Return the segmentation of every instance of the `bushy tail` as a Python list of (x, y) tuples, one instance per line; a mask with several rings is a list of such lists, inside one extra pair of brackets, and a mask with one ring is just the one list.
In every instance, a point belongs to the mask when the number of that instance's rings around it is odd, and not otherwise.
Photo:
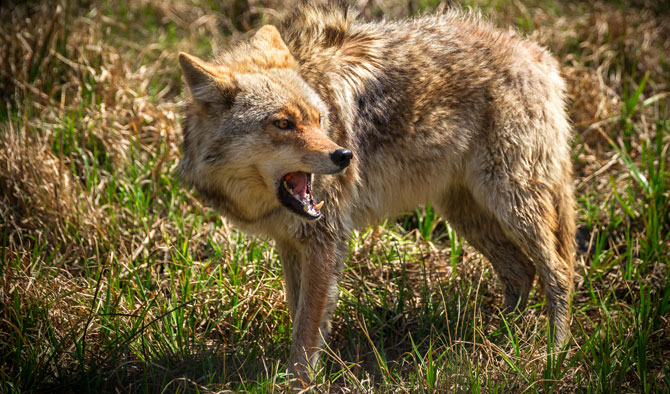
[[(574, 271), (575, 259), (576, 233), (574, 191), (571, 180), (570, 171), (568, 173), (564, 180), (563, 184), (560, 188), (556, 188), (554, 194), (554, 202), (557, 212), (557, 227), (556, 231), (557, 247), (557, 251), (561, 259), (568, 265), (570, 274)], [(572, 273), (569, 281), (572, 283)]]

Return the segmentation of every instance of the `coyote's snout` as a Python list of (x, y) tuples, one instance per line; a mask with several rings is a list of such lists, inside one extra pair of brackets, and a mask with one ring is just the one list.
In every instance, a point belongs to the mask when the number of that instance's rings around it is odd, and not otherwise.
[(537, 273), (544, 287), (551, 336), (560, 343), (569, 335), (570, 301), (574, 271), (574, 204), (569, 147), (570, 129), (564, 108), (564, 85), (555, 60), (542, 48), (509, 32), (502, 32), (473, 17), (452, 11), (405, 21), (356, 22), (353, 12), (334, 3), (303, 4), (285, 20), (281, 30), (265, 25), (249, 41), (239, 43), (210, 63), (182, 53), (179, 59), (190, 94), (185, 107), (183, 157), (178, 169), (182, 178), (231, 221), (246, 231), (274, 238), (281, 258), (288, 304), (294, 324), (289, 369), (305, 380), (330, 329), (330, 316), (337, 300), (337, 286), (348, 250), (348, 239), (353, 229), (368, 226), (385, 216), (413, 209), (416, 204), (430, 203), (466, 240), (489, 259), (500, 280), (507, 312), (523, 310)]
[(323, 201), (316, 203), (312, 194), (312, 174), (335, 174), (344, 171), (349, 164), (353, 155), (349, 149), (338, 148), (331, 152), (320, 152), (316, 155), (315, 160), (306, 159), (305, 162), (326, 162), (321, 165), (316, 165), (312, 168), (322, 168), (309, 171), (299, 171), (291, 172), (281, 177), (277, 194), (280, 202), (286, 207), (295, 213), (308, 219), (317, 219), (321, 216), (320, 211), (324, 204)]

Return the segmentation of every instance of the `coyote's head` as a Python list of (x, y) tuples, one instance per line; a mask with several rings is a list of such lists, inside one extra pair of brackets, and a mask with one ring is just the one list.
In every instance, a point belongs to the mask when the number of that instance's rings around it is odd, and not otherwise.
[(316, 204), (311, 190), (312, 174), (334, 174), (342, 172), (350, 163), (352, 153), (333, 142), (326, 133), (328, 126), (328, 109), (319, 96), (298, 74), (298, 66), (276, 28), (268, 25), (261, 28), (249, 42), (241, 44), (211, 63), (183, 53), (178, 57), (191, 96), (185, 107), (183, 158), (179, 166), (181, 177), (224, 211), (243, 221), (257, 221), (284, 206), (305, 219), (318, 219), (323, 202)]

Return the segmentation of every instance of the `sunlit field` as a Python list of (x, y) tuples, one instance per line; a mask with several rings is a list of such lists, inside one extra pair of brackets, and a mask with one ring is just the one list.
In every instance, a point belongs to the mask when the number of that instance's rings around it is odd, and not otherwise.
[[(0, 392), (146, 393), (283, 392), (289, 388), (286, 372), (292, 325), (285, 301), (280, 261), (272, 241), (249, 237), (230, 226), (175, 177), (181, 144), (180, 109), (185, 96), (177, 56), (182, 50), (207, 59), (265, 23), (275, 23), (295, 3), (270, 0), (56, 0), (1, 3), (0, 8), (0, 336)], [(502, 28), (511, 28), (549, 48), (560, 61), (569, 92), (569, 111), (574, 130), (572, 149), (578, 207), (577, 268), (570, 341), (559, 351), (549, 352), (543, 292), (535, 285), (527, 311), (512, 321), (501, 314), (502, 292), (490, 264), (427, 206), (354, 234), (329, 342), (310, 390), (337, 393), (531, 392), (646, 393), (670, 392), (670, 63), (670, 6), (663, 1), (455, 0), (453, 7), (474, 9)], [(354, 2), (362, 19), (401, 18), (436, 10), (437, 0), (370, 0)]]

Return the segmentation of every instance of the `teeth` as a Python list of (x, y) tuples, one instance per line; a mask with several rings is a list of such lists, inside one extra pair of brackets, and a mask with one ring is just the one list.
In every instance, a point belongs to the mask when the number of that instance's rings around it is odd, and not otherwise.
[(285, 180), (283, 183), (284, 187), (293, 197), (298, 198), (298, 197), (294, 192), (289, 186)]
[(291, 178), (288, 175), (282, 182), (283, 186), (288, 193), (297, 200), (303, 204), (303, 211), (310, 215), (314, 216), (318, 215), (320, 210), (324, 205), (324, 201), (314, 205), (309, 202), (313, 202), (313, 196), (308, 192), (305, 193), (304, 197), (301, 198), (289, 185), (287, 181)]

